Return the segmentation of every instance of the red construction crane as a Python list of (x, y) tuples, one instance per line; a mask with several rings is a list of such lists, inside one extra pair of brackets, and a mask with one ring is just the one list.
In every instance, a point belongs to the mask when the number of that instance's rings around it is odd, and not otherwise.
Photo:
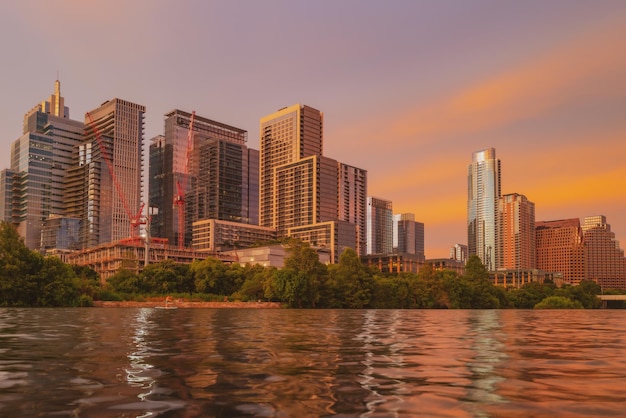
[(146, 223), (145, 219), (141, 217), (145, 203), (143, 203), (136, 214), (132, 213), (129, 206), (121, 186), (118, 181), (113, 164), (106, 148), (101, 138), (99, 130), (93, 120), (91, 114), (87, 111), (87, 115), (89, 122), (89, 124), (93, 131), (102, 156), (108, 168), (112, 181), (117, 192), (123, 207), (130, 221), (130, 237), (133, 242), (137, 236), (137, 232), (139, 225)]
[(178, 176), (176, 184), (177, 193), (174, 199), (174, 205), (177, 209), (178, 215), (178, 248), (183, 250), (185, 243), (185, 208), (186, 198), (185, 196), (188, 182), (189, 168), (189, 161), (190, 155), (193, 149), (193, 127), (195, 116), (195, 109), (191, 114), (188, 132), (187, 143), (183, 173)]

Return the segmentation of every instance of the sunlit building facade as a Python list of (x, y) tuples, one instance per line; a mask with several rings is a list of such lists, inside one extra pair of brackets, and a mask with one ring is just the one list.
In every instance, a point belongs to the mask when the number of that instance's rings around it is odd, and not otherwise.
[(339, 263), (341, 255), (345, 249), (350, 248), (354, 250), (356, 246), (357, 236), (356, 225), (352, 223), (344, 221), (328, 221), (314, 224), (290, 228), (287, 232), (288, 236), (310, 243), (312, 247), (322, 249), (328, 250), (330, 254), (330, 262), (334, 264)]
[[(85, 180), (82, 185), (84, 202), (79, 218), (81, 219), (81, 242), (85, 248), (127, 238), (138, 232), (131, 229), (131, 220), (139, 217), (139, 211), (142, 205), (142, 189), (144, 122), (145, 106), (115, 98), (105, 102), (99, 107), (87, 113), (85, 117), (85, 136), (78, 153), (78, 165), (83, 167), (82, 175)], [(81, 187), (78, 181), (74, 187)], [(81, 194), (74, 190), (70, 193)]]
[(393, 215), (393, 251), (397, 253), (420, 254), (425, 257), (424, 238), (424, 224), (420, 222), (415, 221), (415, 215), (411, 213)]
[(75, 148), (80, 142), (83, 134), (83, 123), (69, 119), (69, 108), (65, 106), (60, 90), (60, 83), (57, 79), (55, 83), (54, 93), (25, 114), (23, 124), (23, 135), (11, 145), (11, 169), (4, 171), (0, 179), (3, 183), (0, 187), (0, 211), (3, 219), (14, 224), (29, 249), (41, 250), (41, 232), (46, 219), (51, 215), (62, 215), (65, 209), (64, 192), (66, 174), (72, 163), (72, 155)]
[(279, 173), (283, 175), (289, 171), (298, 171), (297, 164), (279, 169), (280, 166), (297, 163), (302, 159), (313, 156), (322, 156), (323, 146), (323, 115), (320, 111), (308, 106), (296, 104), (261, 118), (260, 122), (259, 193), (259, 224), (263, 226), (286, 230), (286, 228), (297, 225), (284, 224), (277, 206), (280, 202), (278, 192), (280, 181), (277, 177)]
[(499, 222), (500, 245), (497, 247), (499, 264), (496, 269), (512, 269), (523, 270), (536, 268), (535, 209), (534, 203), (528, 200), (526, 196), (516, 193), (503, 195), (499, 200), (499, 212), (498, 216)]
[(626, 289), (626, 260), (624, 257), (624, 251), (620, 247), (619, 241), (615, 240), (615, 234), (611, 231), (610, 226), (606, 221), (606, 217), (602, 215), (585, 217), (582, 227), (583, 235), (585, 274), (586, 279), (595, 281), (604, 289)]
[(214, 219), (197, 220), (193, 224), (193, 241), (192, 246), (195, 251), (206, 252), (219, 252), (242, 249), (268, 242), (276, 239), (276, 232), (273, 228), (261, 227), (260, 226)]
[(449, 259), (454, 260), (465, 263), (467, 261), (467, 257), (468, 251), (467, 245), (465, 245), (457, 243), (458, 244), (456, 244), (450, 248), (450, 254)]
[(355, 250), (359, 256), (364, 256), (367, 248), (367, 186), (367, 171), (356, 167), (345, 164), (340, 162), (338, 170), (338, 209), (337, 220), (346, 221), (352, 223), (356, 226), (356, 246)]
[(583, 232), (578, 218), (548, 221), (540, 221), (535, 223), (536, 255), (536, 268), (545, 271), (561, 273), (563, 282), (574, 285), (578, 284), (585, 278), (584, 258), (583, 243)]
[(303, 226), (337, 219), (337, 161), (323, 156), (314, 155), (294, 162), (276, 167), (275, 172), (275, 182), (277, 186), (275, 190), (275, 203), (274, 226), (280, 235), (286, 234), (289, 228)]
[(500, 176), (500, 160), (496, 159), (496, 153), (495, 148), (490, 148), (475, 152), (472, 156), (472, 162), (468, 167), (468, 197), (467, 204), (468, 256), (477, 255), (488, 270), (492, 271), (499, 265), (497, 257), (498, 239), (498, 201), (501, 195)]
[(367, 255), (382, 254), (391, 254), (393, 251), (393, 221), (392, 202), (387, 200), (369, 196), (367, 200)]

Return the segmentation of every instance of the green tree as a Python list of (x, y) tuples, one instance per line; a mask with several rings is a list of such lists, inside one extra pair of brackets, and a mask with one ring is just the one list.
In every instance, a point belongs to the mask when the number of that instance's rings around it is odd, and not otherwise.
[(230, 295), (229, 291), (230, 287), (226, 282), (228, 280), (227, 273), (227, 266), (220, 260), (216, 258), (210, 257), (203, 260), (195, 261), (191, 264), (190, 270), (193, 275), (195, 284), (196, 291), (203, 293), (208, 293), (218, 295)]
[(141, 287), (150, 293), (165, 294), (176, 292), (178, 290), (179, 278), (176, 269), (176, 263), (171, 258), (158, 263), (150, 264), (144, 268), (140, 275), (140, 280), (143, 282)]
[(43, 257), (27, 248), (14, 226), (3, 220), (0, 224), (0, 306), (36, 306), (39, 298), (39, 288), (37, 283), (38, 275), (43, 264)]
[(66, 306), (77, 306), (80, 294), (79, 281), (72, 268), (57, 257), (44, 257), (43, 264), (37, 278), (37, 283), (39, 288), (37, 306), (49, 306), (53, 307)]
[(595, 309), (600, 308), (602, 304), (601, 300), (596, 296), (601, 293), (601, 287), (593, 281), (583, 280), (577, 286), (566, 285), (556, 291), (556, 295), (566, 297), (572, 300), (580, 302), (583, 307), (587, 309)]
[(323, 282), (323, 287), (325, 288), (322, 292), (329, 300), (322, 302), (330, 307), (351, 308), (363, 308), (369, 305), (372, 297), (372, 291), (375, 285), (374, 279), (367, 268), (363, 264), (354, 249), (346, 248), (340, 256), (339, 264), (330, 266), (327, 270), (329, 275)]
[(262, 266), (257, 265), (253, 266), (247, 264), (244, 268), (244, 272), (245, 280), (241, 287), (238, 295), (241, 299), (246, 301), (253, 300), (261, 300), (265, 298), (265, 290), (271, 282), (276, 270), (274, 267), (270, 268), (265, 268)]
[(105, 290), (125, 294), (131, 294), (148, 293), (150, 290), (145, 285), (143, 280), (133, 271), (121, 267), (117, 272), (108, 279), (105, 286)]
[(470, 280), (475, 280), (473, 281), (482, 280), (489, 280), (489, 273), (488, 271), (478, 256), (473, 255), (468, 258), (466, 264), (464, 277)]
[(534, 306), (534, 309), (582, 309), (583, 305), (578, 301), (574, 301), (568, 298), (561, 296), (549, 296)]
[(326, 266), (320, 263), (318, 253), (311, 248), (309, 244), (299, 240), (292, 239), (289, 242), (287, 249), (289, 255), (285, 260), (285, 264), (284, 268), (276, 272), (271, 283), (266, 289), (266, 297), (279, 300), (285, 302), (291, 307), (303, 308), (306, 307), (315, 307), (319, 299), (319, 290), (321, 281), (325, 280), (327, 274), (327, 270)]
[(411, 294), (411, 281), (410, 276), (403, 274), (392, 276), (374, 276), (374, 287), (372, 292), (371, 307), (378, 309), (394, 309), (411, 308), (413, 304)]
[(556, 288), (553, 283), (546, 283), (532, 282), (526, 284), (519, 289), (512, 289), (507, 291), (507, 296), (508, 298), (515, 308), (526, 309), (533, 309), (533, 307), (544, 299), (550, 296), (554, 296)]

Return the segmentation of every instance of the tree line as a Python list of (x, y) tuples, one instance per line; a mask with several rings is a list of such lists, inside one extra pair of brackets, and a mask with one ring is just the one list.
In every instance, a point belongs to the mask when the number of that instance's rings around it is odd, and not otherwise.
[(317, 253), (306, 243), (296, 240), (288, 241), (288, 256), (282, 269), (252, 265), (226, 264), (215, 258), (199, 260), (187, 265), (167, 260), (146, 266), (139, 275), (132, 270), (123, 268), (101, 285), (97, 274), (89, 268), (68, 265), (56, 257), (44, 257), (26, 247), (13, 226), (3, 221), (0, 227), (0, 306), (91, 306), (94, 300), (144, 300), (149, 297), (171, 296), (196, 300), (277, 301), (290, 308), (457, 309), (540, 308), (599, 308), (601, 303), (597, 296), (601, 289), (595, 282), (586, 281), (577, 286), (564, 286), (559, 288), (552, 283), (529, 283), (519, 289), (509, 289), (491, 284), (488, 272), (478, 257), (470, 256), (463, 276), (451, 270), (436, 270), (428, 263), (417, 273), (384, 274), (363, 264), (354, 250), (348, 248), (342, 253), (338, 264), (326, 265), (320, 262)]

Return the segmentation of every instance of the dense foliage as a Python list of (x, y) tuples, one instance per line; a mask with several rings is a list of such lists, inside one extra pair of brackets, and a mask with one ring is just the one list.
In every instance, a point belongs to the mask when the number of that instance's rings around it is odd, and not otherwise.
[(325, 265), (320, 262), (316, 252), (305, 243), (296, 240), (288, 241), (289, 255), (282, 269), (253, 266), (228, 265), (215, 258), (209, 258), (187, 265), (177, 264), (170, 260), (150, 265), (139, 274), (134, 273), (131, 265), (121, 269), (101, 287), (94, 270), (70, 266), (53, 257), (44, 257), (27, 249), (13, 227), (4, 221), (0, 226), (0, 306), (90, 306), (93, 300), (140, 300), (150, 297), (170, 295), (205, 300), (211, 300), (276, 301), (293, 308), (427, 308), (450, 309), (539, 308), (598, 308), (601, 304), (596, 295), (600, 293), (600, 287), (593, 282), (584, 282), (577, 286), (565, 286), (558, 289), (553, 283), (530, 283), (519, 289), (507, 289), (492, 285), (488, 272), (477, 256), (469, 257), (464, 276), (448, 270), (435, 270), (429, 263), (422, 267), (419, 273), (385, 274), (369, 268), (362, 263), (354, 250), (346, 249), (336, 265)]
[(56, 257), (42, 257), (39, 253), (29, 250), (13, 226), (3, 221), (0, 225), (0, 306), (29, 307), (66, 306), (90, 306), (99, 291), (98, 277), (93, 270), (85, 268), (69, 266)]

